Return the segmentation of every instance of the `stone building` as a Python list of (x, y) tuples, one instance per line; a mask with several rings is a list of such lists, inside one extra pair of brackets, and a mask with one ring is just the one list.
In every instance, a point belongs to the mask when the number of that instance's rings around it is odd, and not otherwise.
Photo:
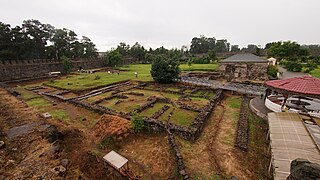
[(269, 61), (265, 59), (252, 54), (246, 53), (239, 53), (228, 58), (221, 60), (219, 69), (221, 73), (228, 81), (244, 82), (245, 81), (258, 82), (262, 82), (268, 80), (267, 70)]

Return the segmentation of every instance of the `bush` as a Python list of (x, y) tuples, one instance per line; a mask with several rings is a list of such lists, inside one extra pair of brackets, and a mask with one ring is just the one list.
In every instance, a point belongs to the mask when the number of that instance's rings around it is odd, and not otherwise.
[(274, 78), (278, 77), (277, 76), (277, 74), (279, 71), (277, 67), (273, 65), (269, 65), (267, 70), (268, 76), (270, 76)]
[(288, 71), (299, 72), (301, 72), (302, 68), (303, 67), (301, 63), (297, 61), (287, 61), (283, 63), (285, 67)]
[(153, 78), (156, 82), (163, 83), (169, 83), (173, 82), (173, 79), (177, 78), (180, 71), (179, 67), (179, 63), (176, 61), (168, 59), (163, 58), (165, 57), (160, 56), (159, 55), (153, 63), (151, 69), (151, 74)]
[(317, 68), (318, 64), (317, 66), (317, 63), (313, 62), (309, 62), (305, 65), (305, 69), (304, 72), (308, 73), (313, 70)]
[(145, 128), (145, 126), (143, 118), (140, 116), (133, 116), (132, 121), (131, 119), (131, 124), (134, 131), (134, 132), (138, 133), (143, 131)]
[(62, 59), (63, 66), (65, 73), (69, 74), (71, 72), (72, 66), (71, 61), (66, 56), (62, 56), (61, 60)]

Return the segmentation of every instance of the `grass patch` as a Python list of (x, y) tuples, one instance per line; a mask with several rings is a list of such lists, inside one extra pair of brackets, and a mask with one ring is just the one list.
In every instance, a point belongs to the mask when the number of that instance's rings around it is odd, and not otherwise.
[(181, 95), (179, 94), (165, 93), (161, 93), (162, 96), (168, 98), (172, 100), (176, 100), (174, 101), (178, 100)]
[[(92, 74), (84, 74), (84, 73), (66, 76), (58, 80), (45, 82), (44, 84), (60, 88), (71, 90), (83, 90), (100, 86), (104, 86), (121, 81), (131, 80), (144, 81), (151, 81), (153, 80), (150, 73), (151, 68), (151, 64), (139, 64), (135, 65), (130, 65), (117, 68), (124, 71), (119, 72), (119, 76), (117, 73), (109, 74), (106, 72), (99, 72)], [(136, 79), (134, 72), (138, 72), (138, 76)], [(100, 77), (101, 78), (96, 78), (96, 77)]]
[(181, 90), (178, 88), (170, 87), (165, 89), (168, 91), (180, 92), (179, 91)]
[(15, 90), (21, 94), (21, 97), (25, 100), (29, 100), (34, 98), (41, 97), (41, 96), (29, 91), (24, 88), (26, 87), (18, 87), (13, 89)]
[(27, 105), (31, 107), (43, 107), (51, 105), (52, 104), (43, 98), (41, 97), (35, 97), (37, 98), (30, 99), (26, 101)]
[(183, 71), (197, 71), (201, 72), (203, 71), (207, 72), (208, 71), (218, 71), (219, 65), (218, 63), (213, 63), (211, 64), (192, 64), (190, 67), (186, 64), (180, 64), (180, 66), (179, 66), (182, 72)]
[(108, 97), (112, 95), (113, 94), (111, 93), (115, 91), (110, 91), (110, 92), (103, 93), (95, 96), (90, 97), (84, 100), (85, 101), (92, 103), (101, 99)]
[(69, 121), (69, 117), (68, 116), (64, 110), (54, 110), (49, 112), (53, 118), (58, 119), (66, 123)]
[(234, 108), (239, 109), (241, 106), (241, 97), (237, 96), (234, 96), (227, 98), (226, 102), (227, 104), (230, 108)]
[(154, 104), (154, 106), (146, 109), (140, 113), (142, 116), (151, 117), (154, 113), (158, 111), (165, 105), (167, 104), (164, 103), (158, 103)]
[(251, 138), (256, 136), (255, 135), (255, 134), (258, 129), (259, 126), (262, 126), (263, 123), (261, 119), (258, 117), (250, 113), (249, 116), (248, 121), (249, 119), (249, 144), (254, 145), (256, 144), (256, 142), (255, 138)]
[(317, 66), (319, 67), (309, 72), (309, 74), (313, 76), (314, 77), (320, 78), (320, 66)]
[[(170, 119), (170, 122), (180, 126), (186, 126), (184, 127), (190, 126), (193, 122), (197, 114), (196, 112), (186, 110), (182, 109), (175, 109)], [(170, 107), (166, 112), (159, 117), (160, 120), (165, 121), (168, 119), (168, 115), (169, 115), (173, 108), (174, 107)]]
[[(146, 97), (131, 96), (130, 95), (128, 99), (121, 99), (116, 97), (109, 100), (106, 100), (99, 104), (101, 105), (114, 110), (118, 111), (127, 112), (131, 112), (138, 108), (142, 105), (147, 103), (147, 100), (144, 98)], [(116, 103), (117, 101), (123, 101), (117, 104)]]

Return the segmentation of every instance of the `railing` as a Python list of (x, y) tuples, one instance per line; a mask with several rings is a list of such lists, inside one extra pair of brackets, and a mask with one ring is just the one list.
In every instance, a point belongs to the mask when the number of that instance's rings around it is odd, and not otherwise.
[[(265, 106), (270, 110), (274, 112), (282, 112), (281, 105), (278, 104), (273, 102), (268, 98), (271, 97), (276, 97), (271, 95), (271, 96), (268, 97), (265, 101)], [(320, 113), (314, 112), (308, 112), (309, 115), (315, 117), (320, 118)], [(288, 112), (293, 113), (298, 113), (302, 111), (293, 108), (289, 108), (288, 111)]]
[(265, 102), (265, 106), (269, 109), (274, 112), (282, 112), (281, 107), (281, 105), (274, 103), (270, 100), (267, 98)]

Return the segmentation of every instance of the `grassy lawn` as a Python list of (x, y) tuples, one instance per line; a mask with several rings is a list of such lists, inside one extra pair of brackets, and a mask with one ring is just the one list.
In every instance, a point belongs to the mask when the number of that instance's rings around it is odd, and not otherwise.
[(54, 110), (49, 112), (52, 116), (53, 118), (58, 119), (64, 122), (68, 122), (69, 120), (69, 118), (67, 114), (64, 110), (60, 110), (60, 109), (58, 110)]
[(159, 111), (162, 107), (166, 105), (165, 103), (156, 103), (151, 109), (151, 107), (146, 109), (140, 113), (140, 115), (148, 117), (151, 117), (155, 112)]
[[(109, 74), (106, 72), (99, 72), (92, 74), (85, 74), (85, 73), (69, 75), (61, 78), (62, 79), (56, 80), (48, 81), (43, 84), (48, 85), (69, 90), (84, 90), (100, 86), (104, 86), (121, 81), (131, 80), (144, 81), (153, 81), (152, 77), (150, 73), (151, 68), (151, 64), (136, 64), (134, 65), (127, 65), (116, 68), (123, 71), (118, 75), (117, 73)], [(218, 68), (218, 64), (194, 64), (190, 67), (185, 64), (181, 64), (180, 67), (182, 71), (216, 71)], [(136, 79), (134, 72), (138, 72), (138, 76)]]
[(219, 64), (215, 63), (211, 64), (192, 64), (190, 67), (186, 64), (180, 64), (180, 67), (181, 71), (217, 71), (219, 67)]
[(101, 99), (108, 97), (112, 95), (113, 94), (111, 93), (115, 91), (108, 91), (110, 92), (103, 93), (96, 96), (93, 96), (84, 100), (85, 101), (91, 103), (92, 103)]
[(237, 96), (231, 96), (233, 97), (228, 97), (226, 102), (229, 107), (232, 108), (240, 109), (241, 103), (241, 97)]
[(320, 66), (318, 66), (318, 68), (310, 72), (309, 74), (315, 77), (320, 78)]
[[(101, 105), (114, 110), (118, 111), (127, 112), (131, 112), (138, 108), (142, 105), (146, 104), (147, 102), (146, 98), (143, 96), (144, 97), (133, 96), (129, 96), (129, 98), (127, 99), (121, 99), (116, 97), (112, 99), (108, 100), (105, 100), (99, 104)], [(118, 101), (120, 101), (118, 100), (123, 101), (117, 104), (115, 103)]]
[[(120, 67), (118, 67), (119, 70), (123, 70), (118, 76), (117, 73), (109, 74), (106, 72), (99, 72), (92, 74), (85, 74), (85, 73), (70, 75), (62, 78), (58, 80), (50, 81), (45, 82), (44, 84), (65, 89), (72, 90), (83, 90), (107, 85), (121, 81), (131, 80), (144, 81), (152, 81), (152, 78), (150, 72), (151, 65), (140, 64), (138, 65), (131, 65)], [(138, 76), (136, 79), (134, 72), (138, 72)]]
[(41, 97), (36, 97), (38, 98), (34, 98), (26, 101), (27, 105), (31, 107), (43, 107), (51, 105), (51, 103), (46, 100), (45, 99)]
[[(197, 114), (197, 113), (192, 111), (176, 108), (173, 113), (170, 119), (170, 122), (177, 125), (182, 126), (186, 126), (184, 127), (190, 126), (193, 122)], [(166, 112), (159, 117), (159, 120), (166, 121), (168, 118), (168, 116), (173, 109), (173, 107), (170, 107)]]

